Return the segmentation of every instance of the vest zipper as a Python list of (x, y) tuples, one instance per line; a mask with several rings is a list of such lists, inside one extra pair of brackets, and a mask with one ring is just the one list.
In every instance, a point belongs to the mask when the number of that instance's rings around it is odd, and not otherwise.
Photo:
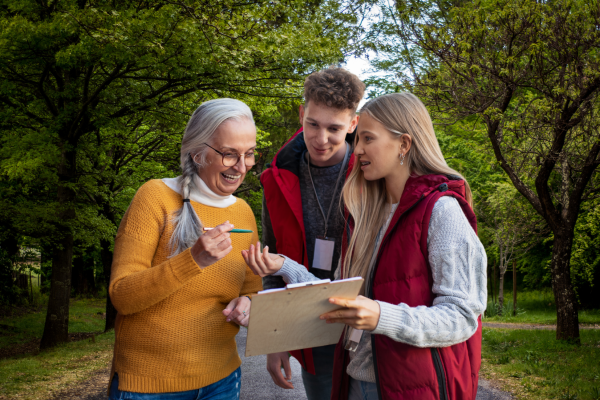
[(434, 366), (436, 372), (439, 388), (439, 396), (440, 400), (448, 400), (448, 396), (446, 388), (446, 381), (444, 369), (442, 361), (439, 353), (439, 349), (435, 348), (431, 348), (432, 357)]
[[(390, 231), (390, 235), (385, 238), (385, 231), (384, 233), (375, 264), (372, 273), (372, 278), (370, 284), (369, 293), (365, 293), (367, 297), (373, 300), (374, 277), (375, 277), (376, 270), (385, 241), (387, 241), (391, 235), (391, 233), (396, 227), (402, 216), (410, 211), (415, 207), (422, 201), (425, 196), (421, 195), (421, 197), (412, 205), (406, 210), (402, 213)], [(374, 369), (376, 380), (377, 394), (379, 400), (383, 400), (382, 393), (378, 371), (377, 364), (377, 360), (375, 339), (375, 335), (371, 335), (372, 354), (373, 358)], [(445, 398), (439, 400), (447, 400), (447, 396)]]
[(377, 392), (378, 398), (379, 400), (383, 400), (382, 396), (382, 392), (380, 388), (380, 383), (377, 365), (377, 360), (375, 342), (375, 336), (371, 335), (372, 354), (373, 358), (373, 364), (376, 380)]

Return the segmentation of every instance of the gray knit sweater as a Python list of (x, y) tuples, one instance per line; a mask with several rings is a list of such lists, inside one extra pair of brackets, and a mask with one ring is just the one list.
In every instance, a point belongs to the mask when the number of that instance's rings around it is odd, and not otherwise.
[[(347, 370), (348, 374), (355, 379), (375, 383), (370, 337), (371, 333), (385, 335), (396, 341), (419, 347), (444, 347), (463, 342), (472, 336), (477, 328), (477, 319), (485, 310), (487, 297), (486, 276), (487, 259), (483, 246), (467, 220), (458, 203), (454, 198), (447, 196), (439, 199), (434, 206), (429, 226), (427, 244), (433, 279), (432, 291), (436, 297), (431, 307), (422, 306), (410, 307), (402, 303), (397, 305), (378, 301), (381, 313), (377, 327), (371, 332), (364, 332), (358, 347)], [(318, 279), (302, 266), (287, 258), (282, 267), (275, 275), (281, 276), (286, 283), (295, 283), (311, 281)]]

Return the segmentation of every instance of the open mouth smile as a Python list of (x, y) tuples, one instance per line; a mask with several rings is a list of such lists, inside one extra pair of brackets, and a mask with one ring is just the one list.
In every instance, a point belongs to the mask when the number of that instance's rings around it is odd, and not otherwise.
[(235, 183), (241, 176), (241, 174), (237, 175), (233, 175), (222, 173), (221, 174), (228, 183)]

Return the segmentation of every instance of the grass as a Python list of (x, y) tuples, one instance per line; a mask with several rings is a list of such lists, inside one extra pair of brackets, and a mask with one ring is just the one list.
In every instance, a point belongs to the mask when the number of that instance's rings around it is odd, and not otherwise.
[[(537, 290), (518, 293), (517, 306), (517, 315), (513, 317), (512, 295), (512, 291), (505, 291), (505, 303), (503, 309), (502, 315), (499, 315), (493, 303), (489, 302), (484, 320), (486, 322), (528, 323), (541, 324), (549, 324), (554, 325), (557, 323), (556, 312), (556, 307), (553, 295), (550, 290)], [(579, 310), (579, 320), (580, 324), (600, 324), (600, 310), (597, 309), (593, 310)]]
[[(95, 332), (99, 333), (92, 338), (64, 344), (43, 352), (18, 355), (0, 360), (0, 400), (17, 398), (22, 399), (44, 399), (67, 386), (86, 379), (96, 370), (106, 367), (110, 362), (114, 341), (114, 332), (102, 333), (105, 322), (101, 315), (105, 309), (105, 299), (77, 299), (70, 302), (69, 333)], [(39, 340), (42, 336), (45, 319), (45, 309), (42, 310), (0, 319), (0, 350)]]
[[(0, 349), (30, 340), (41, 338), (44, 327), (46, 312), (45, 306), (29, 313), (15, 317), (5, 317), (0, 320)], [(103, 332), (105, 322), (102, 316), (105, 310), (105, 299), (90, 298), (88, 299), (72, 300), (69, 311), (69, 333), (92, 332)]]
[(65, 344), (51, 350), (37, 354), (0, 360), (0, 400), (16, 398), (30, 400), (46, 399), (56, 392), (70, 385), (88, 378), (94, 371), (106, 367), (111, 360), (114, 341), (114, 331), (95, 336), (95, 342), (90, 339)]
[(488, 329), (484, 328), (481, 375), (485, 378), (501, 383), (504, 389), (508, 389), (520, 399), (600, 400), (600, 330), (581, 330), (581, 346), (555, 340), (555, 331)]

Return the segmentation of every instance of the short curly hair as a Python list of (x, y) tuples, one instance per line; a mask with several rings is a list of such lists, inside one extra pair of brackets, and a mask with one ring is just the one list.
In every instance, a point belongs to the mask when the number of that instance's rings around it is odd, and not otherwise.
[(365, 85), (357, 76), (342, 68), (334, 67), (333, 67), (313, 73), (306, 78), (304, 85), (304, 96), (306, 105), (310, 100), (314, 103), (342, 110), (350, 109), (355, 112), (364, 94), (365, 89)]

